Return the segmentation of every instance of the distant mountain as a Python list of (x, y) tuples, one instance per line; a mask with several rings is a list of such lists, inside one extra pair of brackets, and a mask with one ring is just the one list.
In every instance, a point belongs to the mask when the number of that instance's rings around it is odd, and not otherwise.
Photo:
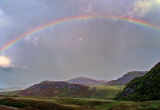
[(105, 81), (101, 80), (103, 81), (99, 81), (94, 79), (83, 77), (76, 77), (78, 78), (74, 78), (66, 81), (66, 82), (76, 84), (80, 84), (88, 86), (94, 86), (101, 85), (105, 85)]
[(137, 78), (133, 80), (129, 83), (128, 84), (124, 90), (123, 91), (123, 92), (117, 95), (116, 99), (129, 100), (160, 100), (160, 62), (154, 66), (149, 72), (142, 77)]
[(116, 85), (125, 85), (135, 78), (138, 77), (140, 77), (146, 74), (148, 72), (146, 71), (131, 71), (133, 72), (129, 72), (116, 80), (109, 81), (105, 84), (113, 86)]
[(86, 97), (86, 98), (90, 96), (89, 87), (83, 85), (77, 84), (71, 84), (66, 82), (62, 82), (48, 81), (43, 81), (43, 82), (36, 84), (24, 90), (19, 93), (18, 94), (18, 95), (27, 96), (49, 97)]
[(9, 88), (0, 88), (0, 92), (6, 92), (13, 91), (22, 90), (22, 88), (18, 87), (13, 87)]

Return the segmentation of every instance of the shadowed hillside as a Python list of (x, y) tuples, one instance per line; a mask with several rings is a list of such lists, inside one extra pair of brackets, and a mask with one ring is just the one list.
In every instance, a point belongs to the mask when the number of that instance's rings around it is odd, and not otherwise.
[(44, 81), (38, 84), (36, 84), (24, 90), (17, 95), (28, 96), (33, 96), (50, 97), (89, 97), (90, 95), (90, 93), (87, 86), (82, 85), (78, 84), (72, 84), (65, 82), (60, 82), (48, 81)]

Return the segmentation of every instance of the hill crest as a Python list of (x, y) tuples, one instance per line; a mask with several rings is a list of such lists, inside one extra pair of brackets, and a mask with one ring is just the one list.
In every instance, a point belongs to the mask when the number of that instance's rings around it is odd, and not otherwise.
[(82, 77), (78, 77), (71, 79), (70, 79), (65, 82), (76, 84), (80, 84), (88, 86), (92, 86), (103, 85), (105, 84), (104, 81), (101, 81), (89, 78), (84, 77), (80, 76)]
[(27, 88), (21, 92), (20, 91), (19, 95), (26, 96), (32, 96), (49, 97), (53, 97), (57, 96), (62, 97), (79, 97), (83, 96), (84, 97), (88, 97), (90, 93), (88, 90), (89, 87), (83, 85), (77, 84), (71, 84), (67, 82), (59, 81), (44, 81), (37, 84), (34, 84), (34, 85), (28, 88)]

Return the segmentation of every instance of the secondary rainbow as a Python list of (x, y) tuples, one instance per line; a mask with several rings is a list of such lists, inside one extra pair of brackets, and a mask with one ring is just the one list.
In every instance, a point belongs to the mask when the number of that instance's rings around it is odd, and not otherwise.
[(118, 20), (127, 22), (135, 24), (142, 26), (147, 27), (158, 30), (160, 31), (160, 27), (157, 26), (149, 23), (142, 20), (125, 17), (117, 16), (94, 16), (84, 15), (82, 16), (78, 16), (65, 18), (54, 21), (48, 23), (35, 28), (30, 30), (23, 34), (19, 36), (15, 37), (15, 39), (14, 39), (8, 43), (6, 44), (1, 48), (0, 49), (0, 54), (4, 53), (7, 50), (11, 47), (15, 45), (15, 44), (19, 42), (25, 38), (31, 36), (36, 33), (52, 26), (56, 26), (57, 25), (66, 23), (70, 22), (83, 20), (98, 19), (105, 19)]

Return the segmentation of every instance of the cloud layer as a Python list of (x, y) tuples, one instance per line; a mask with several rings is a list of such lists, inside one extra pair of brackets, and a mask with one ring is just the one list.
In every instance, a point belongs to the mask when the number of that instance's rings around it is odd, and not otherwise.
[(4, 26), (9, 25), (9, 20), (3, 12), (1, 8), (0, 10), (0, 27), (6, 27)]
[[(118, 20), (96, 19), (88, 20), (75, 21), (58, 25), (53, 27), (48, 28), (34, 34), (29, 37), (18, 42), (4, 53), (8, 58), (12, 59), (12, 64), (11, 68), (0, 68), (0, 80), (8, 86), (26, 86), (44, 80), (62, 80), (78, 76), (85, 76), (107, 80), (114, 79), (131, 70), (147, 70), (160, 59), (160, 38), (159, 36), (160, 32), (151, 28), (133, 24), (128, 22)], [(72, 16), (85, 15), (110, 15), (128, 17), (144, 20), (147, 22), (160, 26), (160, 13), (159, 0), (94, 0), (13, 0), (0, 0), (0, 48), (20, 35), (36, 27), (43, 25), (52, 21)]]

